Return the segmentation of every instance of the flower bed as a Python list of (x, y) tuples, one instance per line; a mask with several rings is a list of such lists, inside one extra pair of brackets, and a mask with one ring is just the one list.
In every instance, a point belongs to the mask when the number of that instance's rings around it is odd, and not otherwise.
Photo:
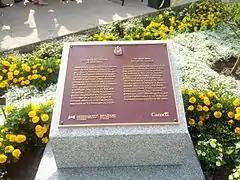
[[(220, 25), (222, 12), (216, 7), (207, 4), (205, 5), (198, 5), (188, 10), (183, 10), (179, 12), (166, 11), (155, 17), (149, 18), (136, 19), (132, 22), (120, 23), (106, 27), (99, 33), (91, 35), (84, 40), (96, 40), (100, 41), (111, 40), (152, 40), (172, 38), (175, 48), (175, 57), (178, 63), (177, 65), (183, 88), (183, 99), (190, 133), (203, 168), (207, 172), (217, 172), (224, 169), (223, 179), (237, 179), (240, 175), (240, 150), (240, 99), (238, 98), (240, 93), (240, 82), (232, 77), (227, 77), (219, 74), (211, 68), (216, 61), (232, 58), (240, 54), (239, 41), (228, 27), (224, 25)], [(0, 63), (0, 94), (7, 96), (6, 118), (3, 126), (0, 127), (0, 160), (1, 168), (7, 167), (8, 165), (17, 162), (27, 152), (31, 149), (43, 146), (48, 140), (48, 136), (49, 128), (53, 106), (62, 48), (62, 44), (48, 44), (44, 43), (37, 50), (30, 54), (18, 54), (15, 56), (3, 57)], [(213, 176), (209, 174), (205, 176)]]
[(195, 145), (196, 151), (201, 163), (204, 170), (208, 170), (210, 169), (215, 171), (221, 168), (222, 170), (229, 171), (236, 167), (240, 164), (240, 106), (240, 98), (227, 98), (219, 96), (215, 93), (211, 91), (206, 92), (202, 91), (188, 90), (183, 87), (183, 97), (186, 115), (188, 121), (189, 129), (192, 139)]

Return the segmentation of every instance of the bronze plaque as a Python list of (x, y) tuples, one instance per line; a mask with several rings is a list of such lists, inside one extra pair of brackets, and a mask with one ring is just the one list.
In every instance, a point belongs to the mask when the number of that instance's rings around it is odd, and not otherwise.
[(68, 58), (66, 77), (59, 126), (66, 126), (121, 125), (148, 124), (169, 124), (178, 123), (178, 118), (175, 97), (170, 68), (168, 55), (167, 44), (162, 43), (160, 44), (121, 44), (79, 45), (74, 45), (70, 47)]

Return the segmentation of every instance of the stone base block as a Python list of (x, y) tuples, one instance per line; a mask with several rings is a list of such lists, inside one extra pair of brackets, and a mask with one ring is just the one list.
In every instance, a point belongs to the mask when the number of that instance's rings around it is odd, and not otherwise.
[(198, 160), (195, 155), (188, 155), (183, 164), (182, 165), (166, 166), (149, 166), (127, 167), (118, 167), (96, 168), (72, 168), (58, 169), (56, 165), (55, 159), (51, 149), (49, 145), (47, 145), (36, 176), (34, 180), (203, 180), (205, 179), (203, 174)]
[(183, 133), (155, 134), (136, 134), (132, 135), (108, 135), (79, 137), (75, 137), (51, 138), (51, 145), (54, 153), (58, 168), (85, 167), (103, 167), (126, 166), (153, 165), (178, 165), (183, 163), (187, 155), (186, 149), (191, 145), (191, 141), (188, 135)]

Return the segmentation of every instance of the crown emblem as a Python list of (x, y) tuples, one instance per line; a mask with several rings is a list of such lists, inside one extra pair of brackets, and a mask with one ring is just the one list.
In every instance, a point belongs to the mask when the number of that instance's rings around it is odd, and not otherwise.
[(115, 46), (114, 53), (116, 56), (121, 56), (123, 53), (122, 48), (118, 46), (116, 48)]

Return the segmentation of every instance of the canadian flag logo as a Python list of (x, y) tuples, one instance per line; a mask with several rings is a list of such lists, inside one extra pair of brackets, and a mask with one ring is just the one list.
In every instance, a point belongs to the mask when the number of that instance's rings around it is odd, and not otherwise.
[(76, 116), (74, 115), (69, 115), (68, 118), (68, 120), (72, 119), (75, 120)]

